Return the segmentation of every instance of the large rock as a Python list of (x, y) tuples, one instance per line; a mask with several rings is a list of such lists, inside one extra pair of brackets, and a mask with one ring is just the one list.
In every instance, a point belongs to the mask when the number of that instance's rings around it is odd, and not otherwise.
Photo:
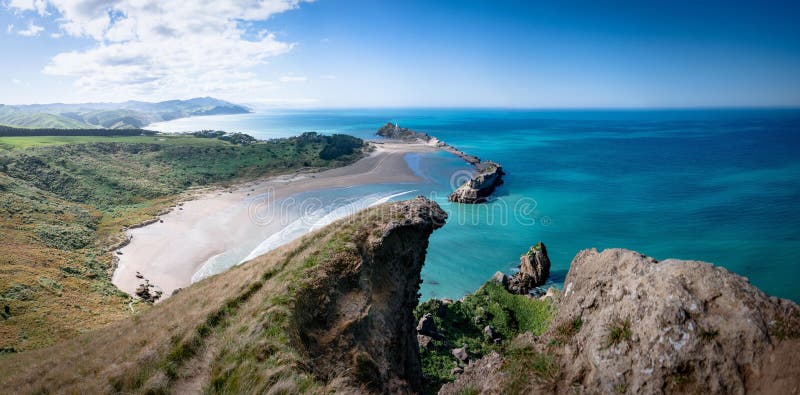
[(453, 192), (447, 199), (452, 202), (471, 204), (486, 202), (489, 196), (493, 193), (497, 186), (503, 184), (502, 176), (505, 175), (501, 165), (488, 161), (476, 165), (477, 172), (467, 181)]
[(529, 251), (522, 255), (520, 259), (519, 272), (513, 276), (510, 280), (507, 288), (510, 292), (518, 294), (528, 294), (530, 290), (544, 284), (548, 278), (551, 264), (545, 246), (541, 241), (535, 245), (531, 247)]
[(466, 350), (466, 347), (459, 347), (461, 348), (456, 348), (451, 350), (451, 353), (454, 357), (463, 362), (468, 360), (469, 358), (468, 354)]
[(422, 374), (419, 359), (419, 348), (413, 309), (417, 305), (421, 269), (424, 264), (429, 235), (436, 229), (444, 225), (447, 215), (437, 204), (423, 197), (391, 204), (380, 216), (374, 216), (381, 228), (362, 235), (368, 239), (357, 242), (358, 255), (342, 259), (334, 259), (318, 266), (312, 277), (311, 285), (298, 293), (295, 310), (306, 312), (298, 322), (299, 337), (308, 356), (308, 364), (317, 377), (333, 381), (331, 388), (334, 392), (351, 393), (357, 388), (367, 388), (366, 392), (389, 393), (421, 392)]
[(455, 393), (468, 387), (487, 393), (500, 393), (510, 385), (525, 392), (586, 393), (699, 393), (720, 394), (765, 393), (782, 394), (797, 393), (800, 382), (800, 307), (792, 301), (767, 296), (742, 277), (707, 263), (695, 261), (666, 260), (661, 262), (630, 250), (611, 249), (600, 252), (594, 249), (580, 252), (573, 260), (558, 307), (558, 312), (547, 332), (541, 337), (521, 336), (514, 340), (514, 347), (533, 350), (553, 364), (546, 377), (532, 371), (529, 377), (511, 377), (498, 366), (509, 365), (510, 357), (502, 364), (477, 363), (468, 367), (458, 381), (443, 388), (443, 393)]
[(390, 122), (383, 126), (377, 131), (376, 135), (389, 139), (407, 141), (414, 141), (427, 142), (433, 139), (425, 133), (419, 132), (406, 128), (400, 127), (396, 124)]

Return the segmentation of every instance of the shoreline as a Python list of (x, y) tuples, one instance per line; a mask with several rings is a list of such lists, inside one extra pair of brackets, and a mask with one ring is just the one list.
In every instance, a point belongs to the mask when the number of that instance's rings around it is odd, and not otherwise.
[(190, 285), (198, 272), (208, 263), (221, 256), (231, 259), (249, 255), (245, 253), (271, 236), (278, 234), (299, 217), (297, 212), (280, 212), (280, 221), (262, 221), (253, 206), (268, 210), (282, 203), (283, 199), (303, 193), (365, 185), (420, 182), (420, 177), (407, 165), (405, 154), (435, 152), (440, 148), (428, 144), (383, 141), (368, 143), (375, 149), (357, 162), (346, 166), (315, 172), (299, 172), (250, 181), (229, 187), (200, 192), (176, 204), (171, 211), (136, 226), (130, 227), (125, 231), (127, 242), (112, 251), (115, 263), (111, 281), (122, 291), (134, 296), (139, 285), (147, 281), (155, 286), (154, 290), (163, 291), (162, 301), (176, 290)]

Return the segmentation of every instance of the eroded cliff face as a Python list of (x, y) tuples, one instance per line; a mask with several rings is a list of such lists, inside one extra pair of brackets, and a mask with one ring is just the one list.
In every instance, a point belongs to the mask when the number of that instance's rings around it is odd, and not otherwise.
[(408, 393), (421, 391), (421, 373), (413, 312), (418, 300), (421, 267), (424, 263), (429, 236), (433, 230), (443, 225), (447, 215), (435, 204), (423, 198), (417, 198), (400, 205), (391, 206), (387, 223), (374, 228), (372, 234), (356, 232), (350, 246), (345, 246), (310, 275), (310, 283), (298, 294), (295, 310), (306, 314), (297, 314), (298, 348), (308, 353), (309, 362), (318, 378), (330, 383), (329, 387), (338, 392), (355, 392)]
[(588, 250), (580, 252), (572, 262), (558, 306), (556, 317), (547, 332), (539, 337), (524, 335), (514, 339), (506, 356), (492, 355), (471, 365), (456, 382), (443, 387), (442, 392), (450, 394), (470, 388), (487, 393), (532, 392), (553, 393), (702, 393), (725, 394), (758, 393), (797, 393), (800, 382), (800, 360), (796, 357), (800, 351), (800, 308), (793, 302), (765, 295), (742, 277), (710, 264), (696, 261), (667, 260), (660, 262), (633, 251), (618, 249)]

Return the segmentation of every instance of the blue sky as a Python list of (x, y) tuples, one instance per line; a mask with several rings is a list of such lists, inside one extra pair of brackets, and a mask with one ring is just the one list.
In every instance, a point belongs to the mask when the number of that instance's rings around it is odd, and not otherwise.
[(768, 106), (800, 106), (800, 2), (719, 3), (707, 2), (572, 2), (546, 5), (522, 1), (373, 1), (219, 0), (200, 6), (191, 1), (155, 1), (148, 8), (147, 1), (49, 0), (0, 0), (0, 49), (8, 60), (0, 63), (0, 103), (157, 100), (208, 95), (262, 106), (323, 107), (526, 107), (530, 108)]

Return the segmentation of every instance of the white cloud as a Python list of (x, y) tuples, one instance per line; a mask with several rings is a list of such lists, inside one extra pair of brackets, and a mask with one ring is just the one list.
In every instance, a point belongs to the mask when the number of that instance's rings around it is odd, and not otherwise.
[(7, 7), (11, 9), (15, 9), (21, 11), (36, 11), (38, 14), (43, 16), (46, 15), (47, 1), (45, 0), (11, 0), (7, 3)]
[(28, 25), (28, 28), (24, 30), (18, 30), (17, 33), (18, 35), (29, 37), (37, 36), (45, 29), (41, 26), (39, 26), (30, 21)]
[(12, 33), (14, 29), (14, 25), (13, 24), (9, 24), (7, 27), (7, 33)]
[(281, 78), (280, 76), (280, 81), (285, 83), (300, 82), (305, 82), (307, 81), (307, 77), (303, 76), (282, 76)]
[[(254, 31), (254, 22), (266, 21), (272, 15), (297, 8), (301, 0), (47, 0), (62, 32), (67, 35), (93, 39), (96, 45), (87, 50), (58, 53), (43, 70), (47, 74), (74, 77), (81, 96), (97, 99), (117, 99), (125, 97), (159, 99), (201, 95), (228, 94), (258, 96), (258, 91), (272, 88), (274, 84), (263, 80), (250, 71), (253, 67), (265, 64), (268, 58), (286, 53), (293, 48), (293, 44), (280, 40), (260, 27)], [(19, 1), (25, 5), (18, 10), (30, 10), (29, 2)]]

